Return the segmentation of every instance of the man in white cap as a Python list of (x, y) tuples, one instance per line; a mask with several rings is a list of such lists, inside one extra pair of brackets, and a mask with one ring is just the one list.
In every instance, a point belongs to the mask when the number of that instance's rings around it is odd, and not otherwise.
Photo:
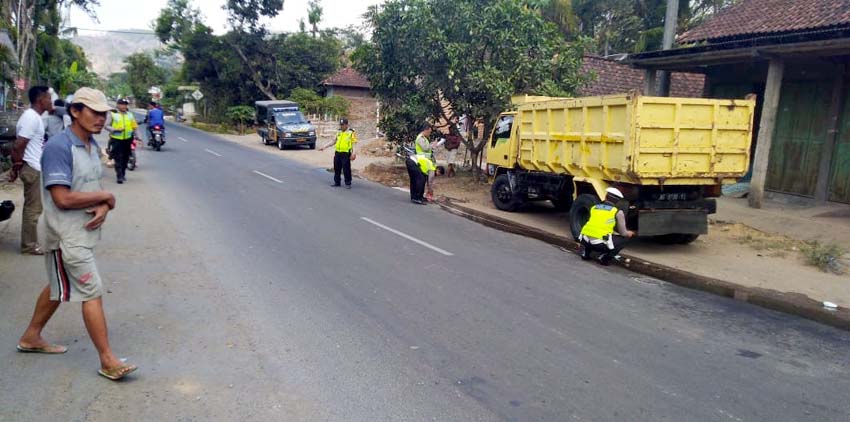
[[(627, 240), (635, 236), (635, 232), (627, 229), (624, 212), (616, 207), (617, 203), (623, 200), (624, 196), (620, 190), (610, 186), (606, 191), (605, 201), (591, 208), (589, 221), (583, 226), (579, 240), (581, 244), (580, 256), (585, 260), (590, 260), (592, 251), (599, 252), (598, 262), (603, 265), (609, 265), (611, 260), (618, 255), (625, 245)], [(614, 235), (615, 231), (619, 236)]]
[(106, 114), (111, 108), (102, 92), (89, 88), (79, 88), (68, 110), (72, 119), (72, 126), (52, 138), (45, 146), (41, 161), (44, 204), (44, 220), (46, 231), (46, 264), (49, 284), (43, 290), (38, 298), (31, 321), (16, 347), (20, 352), (54, 354), (67, 352), (66, 346), (50, 344), (42, 338), (42, 330), (62, 302), (82, 302), (82, 313), (86, 328), (100, 358), (100, 375), (115, 381), (136, 370), (136, 366), (124, 363), (112, 352), (108, 338), (107, 326), (102, 304), (103, 286), (95, 261), (93, 250), (100, 239), (100, 230), (108, 214), (115, 206), (115, 197), (101, 185), (102, 171), (99, 149), (93, 135), (101, 132), (105, 124)]

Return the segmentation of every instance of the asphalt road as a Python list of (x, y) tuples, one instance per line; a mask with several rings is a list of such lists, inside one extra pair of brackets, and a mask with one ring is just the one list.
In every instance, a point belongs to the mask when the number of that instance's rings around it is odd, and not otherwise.
[(44, 284), (43, 260), (17, 255), (17, 226), (0, 223), (0, 391), (0, 421), (45, 420), (115, 421), (120, 420), (443, 421), (847, 421), (850, 417), (850, 334), (805, 320), (578, 260), (577, 256), (538, 241), (492, 230), (429, 206), (410, 205), (407, 193), (356, 179), (352, 191), (329, 187), (330, 173), (222, 140), (195, 130), (168, 125), (168, 143), (162, 152), (139, 151), (139, 170), (128, 173), (128, 183), (116, 186), (111, 169), (105, 184), (118, 196), (118, 207), (109, 217), (97, 254), (108, 291), (105, 300), (113, 348), (142, 369), (129, 380), (117, 384), (96, 376), (97, 360), (82, 324), (78, 304), (63, 305), (45, 335), (72, 348), (63, 357), (16, 354), (13, 346), (29, 318), (36, 293)]

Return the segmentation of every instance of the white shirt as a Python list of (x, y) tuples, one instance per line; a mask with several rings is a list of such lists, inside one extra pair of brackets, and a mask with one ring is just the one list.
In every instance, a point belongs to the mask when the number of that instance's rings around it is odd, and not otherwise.
[(40, 172), (41, 170), (41, 160), (44, 144), (45, 129), (43, 121), (40, 115), (30, 107), (21, 116), (16, 124), (17, 135), (15, 136), (30, 139), (26, 147), (23, 159), (32, 168)]

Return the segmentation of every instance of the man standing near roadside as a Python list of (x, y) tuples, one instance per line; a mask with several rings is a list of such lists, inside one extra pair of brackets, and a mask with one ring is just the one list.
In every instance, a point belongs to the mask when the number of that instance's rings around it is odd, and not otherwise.
[(430, 124), (425, 124), (420, 132), (417, 136), (415, 140), (415, 149), (417, 155), (425, 155), (433, 160), (433, 146), (430, 139), (433, 129)]
[(115, 197), (101, 186), (102, 170), (98, 145), (93, 138), (104, 126), (107, 112), (110, 108), (103, 93), (90, 88), (81, 88), (75, 94), (69, 109), (73, 122), (70, 128), (55, 137), (46, 145), (42, 159), (47, 253), (46, 264), (49, 283), (39, 295), (31, 321), (16, 347), (20, 352), (33, 353), (59, 354), (67, 352), (66, 346), (49, 344), (41, 336), (44, 327), (62, 302), (82, 302), (82, 313), (86, 328), (100, 358), (100, 375), (113, 380), (117, 380), (136, 370), (136, 366), (123, 363), (111, 350), (102, 302), (103, 286), (95, 261), (93, 250), (100, 239), (100, 230), (108, 214), (115, 206)]
[(110, 140), (112, 156), (115, 162), (115, 171), (118, 184), (122, 184), (126, 179), (126, 170), (129, 160), (134, 134), (138, 125), (133, 114), (129, 112), (129, 101), (125, 99), (121, 99), (117, 101), (119, 111), (110, 113), (106, 128), (110, 133)]
[(344, 173), (346, 189), (351, 189), (352, 178), (351, 167), (351, 161), (356, 160), (355, 145), (358, 141), (354, 130), (349, 128), (348, 120), (344, 118), (340, 120), (340, 128), (334, 141), (320, 148), (320, 152), (331, 146), (335, 146), (334, 165), (334, 183), (330, 186), (337, 187), (341, 186), (341, 173)]
[(24, 186), (24, 205), (22, 213), (21, 242), (21, 253), (35, 255), (43, 255), (44, 253), (38, 243), (37, 227), (39, 217), (42, 213), (41, 178), (41, 159), (45, 141), (45, 127), (41, 115), (46, 111), (52, 109), (51, 97), (46, 86), (34, 86), (29, 89), (28, 95), (31, 105), (20, 117), (16, 125), (17, 136), (11, 156), (13, 164), (8, 180), (13, 183), (19, 176)]

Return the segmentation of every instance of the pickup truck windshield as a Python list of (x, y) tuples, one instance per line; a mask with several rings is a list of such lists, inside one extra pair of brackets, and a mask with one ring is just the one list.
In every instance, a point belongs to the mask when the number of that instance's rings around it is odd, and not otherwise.
[(278, 124), (303, 124), (308, 122), (304, 117), (300, 111), (284, 111), (280, 112), (274, 112), (275, 120)]

